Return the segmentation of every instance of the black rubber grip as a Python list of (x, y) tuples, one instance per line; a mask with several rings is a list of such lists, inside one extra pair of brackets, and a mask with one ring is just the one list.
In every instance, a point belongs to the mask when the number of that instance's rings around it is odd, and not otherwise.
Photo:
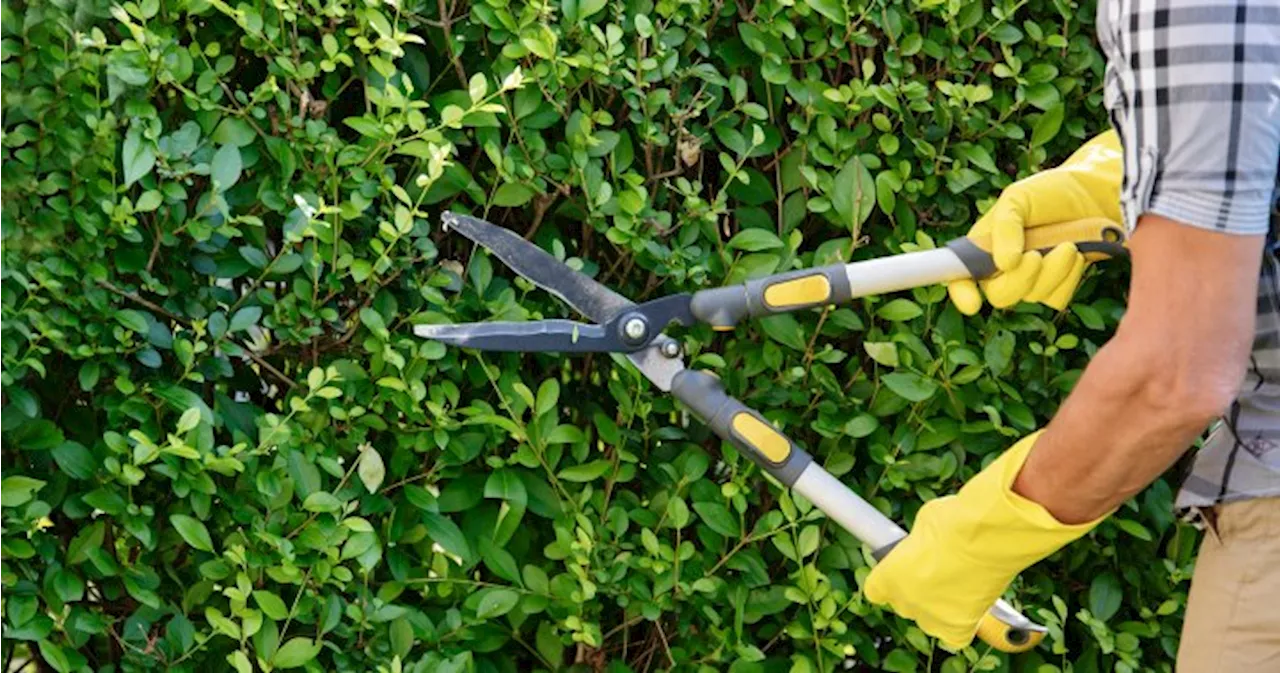
[(901, 541), (901, 538), (872, 551), (872, 557), (878, 562), (884, 559)]
[(957, 256), (967, 269), (973, 279), (978, 280), (987, 278), (995, 274), (997, 270), (994, 260), (991, 254), (981, 248), (971, 240), (965, 237), (960, 237), (947, 242), (947, 247)]

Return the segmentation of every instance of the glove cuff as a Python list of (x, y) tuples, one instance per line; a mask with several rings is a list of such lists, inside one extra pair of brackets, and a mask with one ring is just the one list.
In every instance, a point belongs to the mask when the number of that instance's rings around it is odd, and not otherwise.
[(972, 542), (970, 549), (976, 558), (983, 558), (995, 565), (1017, 564), (1024, 567), (1035, 563), (1096, 527), (1106, 516), (1081, 524), (1063, 524), (1041, 505), (1014, 492), (1012, 486), (1042, 431), (1037, 431), (1021, 440), (961, 488), (949, 506), (956, 514), (962, 529), (968, 527)]

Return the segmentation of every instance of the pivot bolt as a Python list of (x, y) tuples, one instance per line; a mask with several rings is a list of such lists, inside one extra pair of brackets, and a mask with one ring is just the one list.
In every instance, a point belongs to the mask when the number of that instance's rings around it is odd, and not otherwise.
[(623, 334), (629, 341), (638, 342), (643, 341), (647, 334), (647, 324), (641, 317), (633, 317), (626, 320), (623, 325)]
[(666, 358), (673, 359), (679, 357), (681, 353), (681, 348), (679, 343), (673, 340), (662, 343), (660, 351)]

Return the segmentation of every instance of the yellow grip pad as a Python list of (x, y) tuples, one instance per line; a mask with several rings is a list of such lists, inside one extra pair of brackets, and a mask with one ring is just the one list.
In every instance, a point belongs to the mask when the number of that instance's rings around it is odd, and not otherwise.
[(770, 308), (783, 308), (825, 302), (831, 295), (831, 285), (827, 278), (820, 274), (816, 274), (784, 281), (768, 286), (764, 291), (764, 301)]
[(732, 418), (732, 428), (734, 433), (751, 445), (771, 462), (776, 464), (784, 462), (789, 456), (791, 452), (790, 442), (780, 433), (768, 424), (745, 412), (740, 412)]
[(977, 633), (979, 639), (1000, 651), (1008, 653), (1024, 652), (1033, 649), (1046, 637), (1044, 632), (1029, 630), (1020, 630), (1020, 638), (1010, 638), (1009, 633), (1012, 628), (988, 612), (980, 620)]

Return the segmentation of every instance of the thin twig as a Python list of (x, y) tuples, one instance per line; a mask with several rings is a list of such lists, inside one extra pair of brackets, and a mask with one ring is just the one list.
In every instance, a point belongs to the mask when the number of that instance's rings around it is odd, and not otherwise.
[(454, 38), (451, 30), (452, 20), (452, 6), (446, 10), (445, 0), (437, 0), (437, 4), (441, 19), (441, 27), (445, 41), (445, 48), (449, 55), (462, 86), (467, 86), (468, 80), (466, 73), (455, 51)]
[(267, 370), (290, 388), (296, 388), (298, 384), (293, 379), (286, 375), (247, 347), (241, 344), (237, 344), (244, 350), (245, 354), (261, 367)]
[(161, 230), (161, 225), (153, 220), (155, 227), (155, 240), (145, 268), (148, 273), (152, 272), (154, 264), (157, 258), (159, 250), (161, 246), (162, 235)]
[(96, 280), (97, 284), (103, 288), (137, 303), (174, 321), (189, 327), (190, 323), (184, 319), (172, 313), (155, 303), (140, 296), (135, 293), (124, 290), (105, 280)]
[(671, 177), (679, 175), (684, 172), (685, 169), (681, 168), (679, 164), (679, 158), (677, 157), (676, 167), (672, 169), (649, 176), (646, 180), (647, 183), (652, 183)]
[(660, 621), (656, 621), (655, 624), (659, 636), (665, 652), (669, 660), (671, 666), (675, 666), (676, 664)]
[[(96, 280), (97, 284), (107, 290), (133, 301), (182, 325), (191, 328), (190, 322), (172, 313), (155, 303), (140, 296), (135, 293), (124, 290), (105, 280)], [(257, 354), (252, 351), (250, 347), (227, 337), (227, 340), (239, 347), (249, 358), (291, 388), (297, 388), (297, 383)]]

